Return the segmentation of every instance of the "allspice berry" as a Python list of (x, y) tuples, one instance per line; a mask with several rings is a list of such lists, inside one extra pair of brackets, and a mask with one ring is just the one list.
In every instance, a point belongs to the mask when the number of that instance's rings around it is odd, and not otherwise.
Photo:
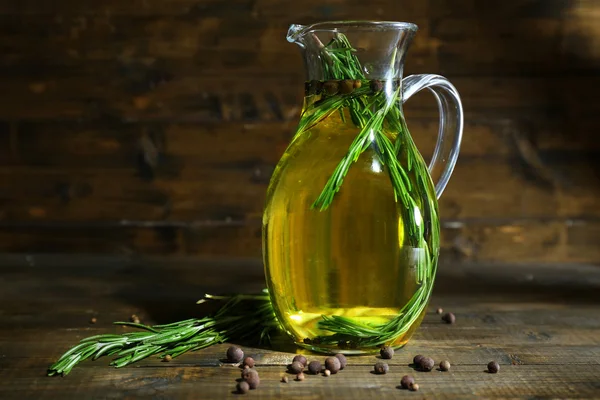
[(422, 371), (431, 371), (434, 367), (435, 363), (433, 359), (429, 357), (424, 357), (421, 361), (420, 366)]
[(451, 366), (450, 362), (447, 360), (443, 360), (445, 361), (440, 362), (439, 367), (441, 371), (449, 371), (449, 370)]
[(331, 371), (327, 369), (324, 371), (324, 376), (329, 377), (331, 375)]
[(255, 389), (259, 386), (260, 382), (260, 379), (258, 373), (254, 370), (250, 370), (254, 372), (249, 374), (248, 375), (245, 379), (245, 380), (249, 385), (250, 389)]
[(97, 318), (96, 317), (92, 317), (90, 320), (90, 321), (91, 324), (95, 324), (97, 322)]
[(416, 355), (413, 359), (413, 364), (418, 367), (420, 367), (421, 361), (423, 360), (424, 356), (419, 354), (420, 355)]
[(347, 359), (344, 354), (339, 353), (334, 356), (340, 361), (340, 370), (342, 370), (346, 367), (347, 363)]
[(299, 362), (305, 367), (307, 366), (307, 358), (303, 355), (297, 355), (293, 358), (292, 362), (298, 361)]
[(412, 383), (409, 387), (410, 390), (413, 391), (418, 391), (419, 389), (419, 385), (416, 383)]
[(328, 82), (324, 82), (323, 87), (324, 92), (328, 95), (334, 95), (338, 92), (339, 86), (338, 82), (334, 81), (326, 81)]
[(281, 380), (282, 383), (288, 383), (289, 381), (288, 377), (287, 376), (283, 376)]
[(437, 314), (441, 315), (443, 313), (443, 309), (442, 308), (438, 308), (436, 312)]
[(230, 346), (232, 347), (229, 347), (226, 354), (228, 362), (233, 363), (237, 363), (243, 360), (244, 356), (243, 352), (240, 348), (235, 346)]
[(414, 383), (415, 381), (413, 377), (409, 375), (406, 375), (402, 377), (401, 382), (401, 387), (405, 389), (407, 389), (411, 386), (410, 385)]
[(442, 316), (442, 320), (447, 323), (450, 324), (454, 324), (456, 319), (454, 314), (452, 313), (447, 313)]
[(258, 373), (255, 369), (251, 368), (245, 368), (247, 369), (243, 369), (241, 373), (241, 378), (245, 380), (246, 378), (247, 380), (248, 376), (255, 373), (258, 374)]
[(172, 361), (172, 356), (168, 354), (164, 356), (163, 359), (164, 362), (168, 362)]
[(247, 393), (250, 389), (248, 382), (244, 381), (242, 381), (237, 384), (237, 392), (241, 394), (243, 394)]
[(487, 366), (489, 374), (490, 373), (498, 373), (500, 368), (499, 364), (495, 361), (491, 361)]
[(301, 362), (297, 361), (293, 361), (288, 367), (290, 372), (296, 374), (297, 374), (303, 371), (304, 367), (304, 366)]
[(347, 80), (342, 80), (339, 85), (339, 89), (341, 94), (347, 94), (351, 93), (354, 89), (354, 80), (350, 80), (346, 79)]
[(302, 373), (297, 374), (296, 379), (298, 381), (303, 381), (305, 380), (305, 376), (304, 373), (300, 372)]
[(311, 361), (308, 365), (308, 369), (311, 374), (315, 374), (315, 375), (320, 373), (322, 369), (322, 366), (320, 362), (315, 360), (313, 361)]
[(374, 372), (377, 374), (385, 374), (388, 372), (389, 368), (388, 364), (380, 361), (374, 365)]
[(330, 371), (331, 374), (336, 374), (341, 368), (341, 364), (339, 359), (335, 357), (328, 357), (325, 361), (325, 365), (326, 369)]
[(253, 358), (249, 356), (245, 358), (244, 357), (243, 365), (247, 367), (252, 368), (255, 366), (255, 362)]
[(370, 83), (370, 87), (373, 92), (381, 92), (383, 89), (383, 83), (379, 80), (372, 80)]
[(392, 347), (388, 346), (385, 346), (381, 348), (380, 352), (381, 358), (386, 359), (392, 359), (392, 358), (394, 354), (394, 350)]

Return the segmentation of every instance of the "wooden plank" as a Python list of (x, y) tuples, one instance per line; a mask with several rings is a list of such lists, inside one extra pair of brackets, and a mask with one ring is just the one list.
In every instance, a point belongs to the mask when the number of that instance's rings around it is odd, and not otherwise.
[[(0, 248), (2, 252), (15, 253), (34, 253), (38, 252), (61, 253), (100, 253), (130, 255), (185, 255), (204, 255), (261, 258), (261, 227), (258, 219), (245, 223), (234, 221), (221, 223), (201, 222), (189, 224), (179, 223), (156, 223), (140, 221), (124, 221), (113, 224), (79, 224), (69, 225), (61, 224), (5, 225), (0, 228)], [(518, 262), (578, 262), (599, 263), (600, 259), (596, 240), (598, 228), (598, 220), (549, 220), (541, 222), (535, 219), (527, 220), (496, 220), (442, 221), (442, 258), (448, 260)]]

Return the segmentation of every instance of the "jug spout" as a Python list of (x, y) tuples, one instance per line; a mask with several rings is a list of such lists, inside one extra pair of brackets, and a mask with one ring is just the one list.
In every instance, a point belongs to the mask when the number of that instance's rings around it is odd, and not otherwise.
[(332, 58), (336, 57), (335, 53), (344, 50), (349, 50), (356, 61), (355, 65), (360, 65), (360, 71), (346, 71), (346, 76), (340, 72), (336, 79), (385, 79), (402, 78), (404, 56), (417, 29), (416, 24), (401, 22), (347, 21), (333, 21), (331, 22), (321, 22), (310, 25), (292, 24), (289, 28), (286, 38), (289, 42), (298, 44), (303, 54), (305, 63), (308, 80), (319, 80), (332, 79), (331, 72)]

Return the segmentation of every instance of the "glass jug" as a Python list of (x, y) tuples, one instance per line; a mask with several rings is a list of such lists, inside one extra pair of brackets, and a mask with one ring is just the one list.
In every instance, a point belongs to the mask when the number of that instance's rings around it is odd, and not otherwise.
[[(433, 286), (438, 260), (440, 231), (437, 200), (446, 186), (458, 156), (463, 126), (463, 114), (459, 95), (449, 81), (439, 75), (414, 75), (402, 78), (404, 58), (417, 26), (412, 23), (346, 21), (317, 23), (309, 26), (291, 25), (287, 39), (301, 48), (307, 73), (304, 103), (297, 131), (274, 171), (268, 190), (263, 219), (263, 254), (268, 287), (277, 317), (284, 329), (298, 345), (326, 353), (366, 353), (376, 351), (385, 344), (398, 348), (407, 342), (423, 318)], [(435, 96), (441, 113), (439, 136), (429, 167), (415, 146), (405, 123), (402, 106), (412, 95), (427, 87)]]

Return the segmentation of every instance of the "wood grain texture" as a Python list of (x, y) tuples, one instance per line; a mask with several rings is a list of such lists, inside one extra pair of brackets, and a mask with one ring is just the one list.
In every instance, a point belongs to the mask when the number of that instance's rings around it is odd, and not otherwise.
[[(310, 376), (303, 382), (279, 383), (293, 355), (300, 352), (282, 336), (277, 337), (272, 347), (257, 348), (242, 343), (245, 352), (256, 359), (262, 386), (250, 395), (262, 398), (296, 397), (353, 399), (380, 396), (399, 398), (407, 396), (431, 398), (594, 398), (600, 396), (600, 325), (598, 299), (600, 271), (593, 266), (550, 264), (502, 264), (495, 268), (482, 264), (445, 264), (439, 270), (430, 310), (414, 338), (389, 361), (390, 373), (384, 376), (371, 375), (370, 371), (377, 358), (369, 355), (350, 357), (347, 369), (332, 377)], [(240, 369), (222, 361), (228, 343), (179, 357), (169, 364), (150, 358), (134, 366), (118, 370), (107, 367), (107, 359), (84, 363), (65, 378), (44, 378), (45, 368), (66, 349), (83, 337), (101, 333), (124, 332), (125, 328), (112, 326), (111, 321), (127, 319), (134, 312), (146, 323), (164, 323), (200, 315), (208, 311), (194, 303), (203, 293), (256, 292), (265, 284), (261, 266), (258, 262), (222, 259), (110, 257), (41, 255), (29, 257), (0, 256), (0, 301), (4, 308), (0, 316), (0, 365), (6, 378), (0, 389), (2, 399), (57, 398), (237, 398), (233, 393)], [(415, 354), (425, 354), (437, 360), (448, 359), (453, 364), (450, 372), (416, 372), (408, 365)], [(414, 375), (421, 387), (418, 393), (408, 393), (396, 388), (403, 374)], [(439, 306), (456, 314), (457, 322), (453, 325), (443, 324), (434, 310)], [(502, 367), (498, 376), (484, 373), (486, 363), (496, 359)], [(308, 359), (323, 359), (322, 355), (310, 354)], [(88, 323), (92, 315), (98, 319), (96, 325)], [(231, 278), (224, 286), (223, 273)]]
[[(460, 254), (487, 254), (481, 259), (514, 260), (518, 258), (599, 262), (594, 234), (600, 210), (599, 102), (592, 89), (599, 86), (600, 7), (596, 1), (529, 0), (483, 3), (472, 0), (356, 1), (190, 0), (79, 1), (63, 0), (44, 2), (27, 0), (0, 3), (0, 200), (1, 251), (145, 251), (175, 254), (221, 253), (228, 247), (234, 256), (258, 255), (256, 228), (269, 178), (296, 125), (300, 111), (304, 73), (299, 50), (284, 39), (289, 24), (341, 19), (410, 20), (420, 27), (408, 54), (405, 73), (440, 73), (450, 78), (462, 95), (466, 122), (461, 159), (440, 204), (442, 218), (471, 233), (451, 240), (464, 243), (500, 240), (497, 252), (461, 250)], [(437, 105), (428, 92), (408, 100), (405, 109), (410, 130), (426, 160), (431, 156), (437, 129)], [(491, 232), (502, 232), (512, 225), (518, 229), (527, 220), (524, 237), (511, 244)], [(217, 242), (189, 232), (189, 226), (218, 226)]]

